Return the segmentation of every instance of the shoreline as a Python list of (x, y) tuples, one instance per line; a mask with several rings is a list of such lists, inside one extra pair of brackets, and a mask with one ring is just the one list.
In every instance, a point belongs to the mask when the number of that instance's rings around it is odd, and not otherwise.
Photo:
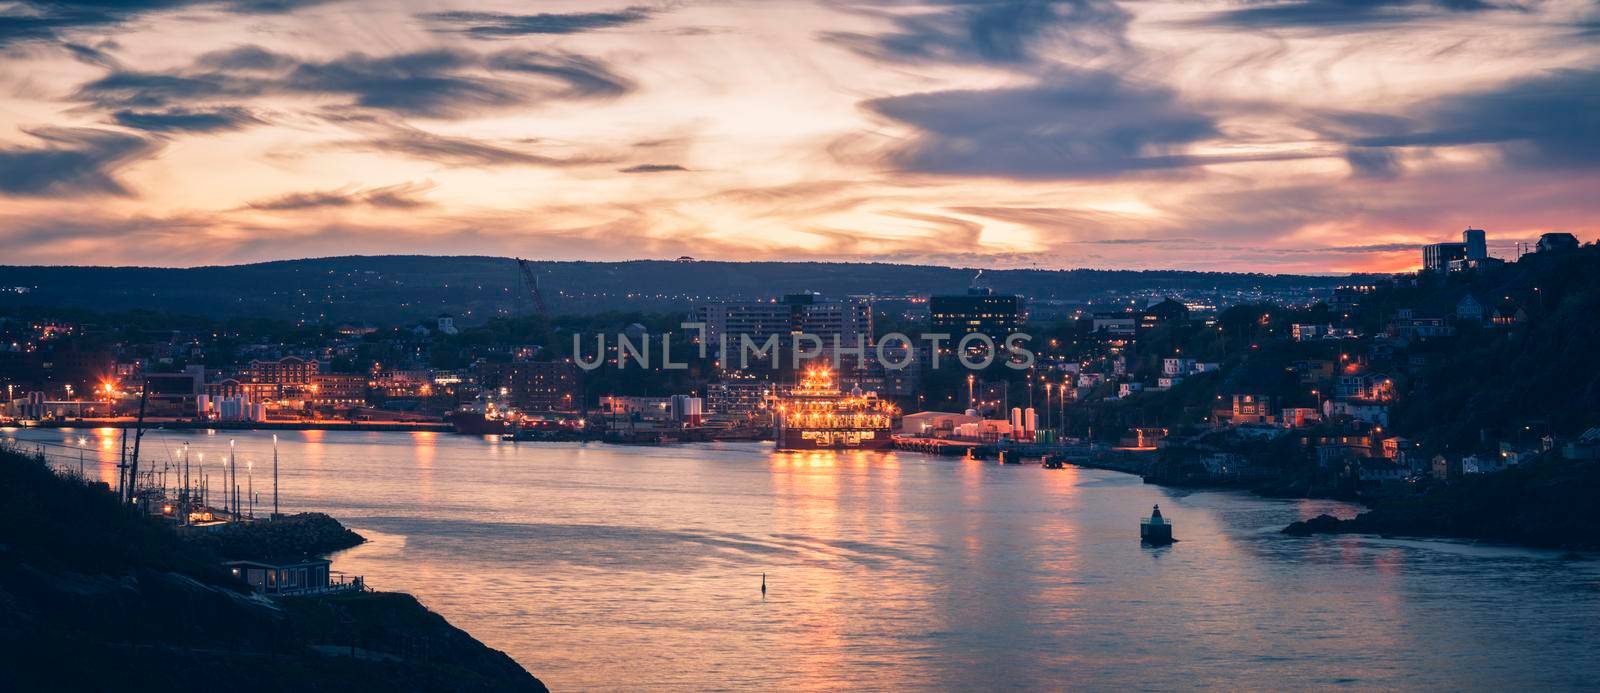
[[(331, 431), (388, 432), (431, 432), (454, 433), (454, 427), (449, 422), (351, 422), (329, 421), (297, 422), (220, 422), (184, 420), (180, 419), (162, 420), (147, 418), (144, 423), (145, 429), (193, 430)], [(17, 425), (18, 429), (134, 428), (138, 425), (135, 419), (119, 418), (115, 419), (81, 419), (41, 422), (25, 426)]]

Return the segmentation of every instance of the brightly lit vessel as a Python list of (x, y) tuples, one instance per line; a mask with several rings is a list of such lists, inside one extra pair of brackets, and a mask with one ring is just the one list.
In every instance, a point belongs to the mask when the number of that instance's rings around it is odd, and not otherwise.
[(774, 424), (777, 450), (882, 449), (890, 448), (895, 407), (871, 392), (863, 393), (858, 386), (846, 394), (835, 385), (832, 372), (825, 368), (813, 368), (806, 371), (798, 385), (778, 398), (774, 411)]

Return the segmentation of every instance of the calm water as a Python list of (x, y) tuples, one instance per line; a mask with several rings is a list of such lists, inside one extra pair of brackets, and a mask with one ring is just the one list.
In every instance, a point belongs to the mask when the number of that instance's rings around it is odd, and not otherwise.
[[(755, 443), (654, 448), (510, 443), (447, 435), (298, 432), (281, 435), (284, 510), (326, 510), (372, 539), (337, 556), (335, 569), (365, 576), (376, 588), (407, 591), (493, 647), (505, 650), (554, 689), (999, 689), (1348, 688), (1503, 689), (1594, 686), (1600, 679), (1600, 563), (1551, 553), (1450, 543), (1349, 537), (1296, 539), (1277, 533), (1288, 522), (1326, 512), (1349, 517), (1356, 508), (1333, 502), (1263, 500), (1240, 494), (1164, 490), (1114, 472), (996, 465), (902, 454), (775, 454)], [(230, 438), (237, 438), (241, 465), (254, 460), (256, 488), (270, 506), (270, 435), (253, 433), (158, 432), (146, 437), (148, 454), (172, 459), (185, 441), (216, 475)], [(1, 436), (86, 444), (90, 473), (115, 479), (113, 431), (0, 431)], [(1137, 542), (1137, 520), (1157, 502), (1177, 525), (1178, 545), (1154, 550)]]

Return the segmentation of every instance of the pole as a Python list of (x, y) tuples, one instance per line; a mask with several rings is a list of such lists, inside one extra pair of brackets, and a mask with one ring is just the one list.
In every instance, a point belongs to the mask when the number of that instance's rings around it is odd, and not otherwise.
[(117, 492), (120, 499), (125, 497), (126, 493), (127, 447), (127, 430), (125, 427), (120, 430), (120, 450), (118, 468), (118, 487)]
[(128, 502), (131, 504), (135, 502), (140, 446), (142, 438), (148, 391), (148, 382), (147, 378), (141, 386), (140, 402), (136, 424), (133, 451), (129, 462), (128, 485)]
[(237, 482), (236, 447), (236, 440), (230, 439), (230, 448), (229, 471), (231, 478), (231, 483), (228, 489), (229, 499), (231, 506), (231, 510), (236, 520), (240, 512), (239, 496), (239, 486)]

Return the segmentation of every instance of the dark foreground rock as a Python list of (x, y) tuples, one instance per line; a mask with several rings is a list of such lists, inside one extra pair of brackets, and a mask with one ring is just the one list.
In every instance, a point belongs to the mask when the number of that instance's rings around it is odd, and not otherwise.
[(1289, 525), (1282, 532), (1293, 535), (1356, 533), (1401, 536), (1473, 539), (1544, 548), (1575, 549), (1600, 549), (1600, 513), (1592, 512), (1591, 505), (1600, 489), (1600, 461), (1575, 462), (1556, 458), (1494, 474), (1459, 479), (1418, 496), (1375, 501), (1371, 510), (1346, 521), (1325, 515)]
[(125, 510), (108, 491), (59, 478), (35, 460), (0, 450), (0, 691), (121, 691), (209, 689), (236, 691), (545, 691), (545, 686), (502, 652), (488, 648), (405, 594), (357, 592), (274, 600), (258, 597), (232, 580), (210, 548), (182, 540), (168, 528)]

